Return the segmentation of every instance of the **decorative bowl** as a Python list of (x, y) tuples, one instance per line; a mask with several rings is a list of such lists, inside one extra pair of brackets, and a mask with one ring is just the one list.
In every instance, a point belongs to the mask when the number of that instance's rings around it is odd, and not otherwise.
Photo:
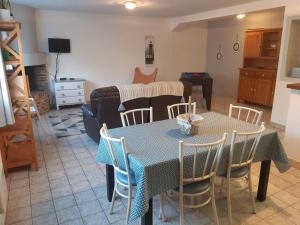
[(198, 133), (199, 125), (200, 127), (200, 122), (204, 119), (201, 115), (197, 114), (191, 114), (191, 121), (189, 121), (189, 114), (181, 114), (177, 116), (177, 124), (180, 125), (180, 129), (183, 134), (190, 135), (194, 135)]

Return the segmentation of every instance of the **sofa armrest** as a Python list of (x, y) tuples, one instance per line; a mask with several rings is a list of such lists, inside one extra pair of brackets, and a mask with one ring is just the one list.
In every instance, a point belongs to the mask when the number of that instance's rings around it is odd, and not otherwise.
[(97, 143), (99, 143), (100, 137), (100, 133), (99, 135), (100, 128), (99, 123), (96, 117), (93, 113), (89, 104), (86, 104), (81, 107), (83, 114), (83, 121), (86, 133), (89, 136)]
[(89, 104), (83, 104), (81, 107), (83, 114), (84, 114), (91, 117), (96, 117), (92, 111), (91, 105)]

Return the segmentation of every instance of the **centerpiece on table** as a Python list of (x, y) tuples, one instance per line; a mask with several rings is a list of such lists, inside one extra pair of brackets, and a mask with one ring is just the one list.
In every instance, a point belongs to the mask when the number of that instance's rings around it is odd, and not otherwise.
[(197, 114), (192, 114), (192, 107), (191, 100), (191, 96), (189, 96), (188, 107), (188, 113), (183, 114), (179, 114), (177, 117), (177, 124), (179, 124), (181, 128), (180, 129), (183, 134), (190, 135), (194, 135), (198, 133), (198, 131), (200, 124), (201, 120), (203, 120), (203, 117)]

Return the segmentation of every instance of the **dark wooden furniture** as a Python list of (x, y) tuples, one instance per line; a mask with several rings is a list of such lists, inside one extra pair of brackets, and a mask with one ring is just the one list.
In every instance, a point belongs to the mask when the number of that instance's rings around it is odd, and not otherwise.
[(276, 78), (279, 54), (281, 38), (281, 29), (259, 29), (255, 30), (250, 30), (246, 31), (244, 53), (244, 66), (240, 70), (240, 74), (238, 92), (238, 101), (243, 101), (271, 107), (273, 103), (274, 93), (276, 82)]
[(300, 90), (300, 83), (295, 83), (293, 84), (289, 84), (288, 83), (287, 88), (296, 90)]
[[(211, 110), (212, 89), (213, 83), (213, 79), (206, 73), (182, 73), (182, 78), (181, 76), (180, 81), (184, 81), (192, 83), (194, 85), (201, 85), (203, 89), (203, 97), (205, 97), (207, 110)], [(192, 76), (192, 74), (199, 74), (199, 76)], [(187, 74), (191, 74), (191, 76), (184, 76)], [(204, 75), (201, 75), (202, 74)]]

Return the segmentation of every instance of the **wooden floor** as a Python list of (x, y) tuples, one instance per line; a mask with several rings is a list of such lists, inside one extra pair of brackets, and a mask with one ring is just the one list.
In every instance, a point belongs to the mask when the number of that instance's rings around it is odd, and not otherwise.
[[(35, 132), (37, 141), (38, 155), (40, 169), (36, 172), (26, 168), (13, 172), (7, 180), (9, 188), (9, 199), (7, 221), (7, 225), (54, 225), (58, 224), (71, 225), (104, 225), (108, 224), (117, 225), (125, 224), (126, 201), (116, 200), (115, 211), (113, 215), (109, 215), (109, 205), (106, 199), (105, 174), (103, 165), (99, 165), (94, 161), (98, 146), (85, 134), (57, 139), (49, 125), (47, 114), (42, 121), (49, 127), (46, 134), (39, 125), (35, 126)], [(252, 214), (249, 194), (246, 189), (245, 181), (233, 182), (232, 200), (234, 224), (254, 224), (259, 225), (272, 224), (285, 225), (300, 224), (300, 170), (293, 168), (281, 175), (272, 164), (268, 196), (266, 202), (256, 202), (257, 214)], [(208, 225), (213, 224), (213, 218), (211, 206), (209, 205), (203, 208), (185, 211), (186, 225)], [(169, 221), (164, 223), (158, 219), (159, 199), (154, 197), (154, 223), (161, 225), (172, 225), (179, 224), (179, 215), (177, 206), (170, 203), (166, 204), (166, 215)], [(222, 225), (228, 224), (226, 201), (224, 195), (217, 194), (217, 202), (218, 214)], [(227, 114), (230, 101), (214, 98), (212, 110)], [(253, 175), (253, 181), (255, 196), (258, 182), (259, 164), (254, 164)], [(270, 110), (264, 109), (264, 119), (267, 123), (270, 119)], [(69, 112), (79, 108), (63, 109), (59, 113)], [(219, 180), (217, 180), (217, 192), (219, 189)]]

